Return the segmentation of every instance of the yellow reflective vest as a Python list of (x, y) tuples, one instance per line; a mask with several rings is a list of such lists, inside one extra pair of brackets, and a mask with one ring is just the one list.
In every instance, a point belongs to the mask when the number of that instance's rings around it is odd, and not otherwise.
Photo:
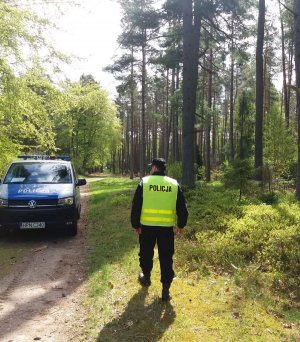
[(143, 202), (141, 216), (141, 224), (151, 226), (164, 226), (168, 227), (176, 225), (176, 205), (178, 189), (178, 184), (176, 180), (165, 176), (154, 175), (156, 176), (148, 176), (143, 178)]

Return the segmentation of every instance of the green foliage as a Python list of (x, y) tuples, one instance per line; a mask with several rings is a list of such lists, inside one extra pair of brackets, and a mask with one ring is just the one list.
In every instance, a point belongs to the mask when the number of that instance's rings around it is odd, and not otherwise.
[(281, 272), (284, 276), (285, 281), (287, 281), (291, 284), (295, 284), (300, 285), (299, 273), (300, 265), (300, 252), (299, 248), (300, 238), (300, 230), (298, 225), (290, 225), (284, 228), (280, 227), (275, 227), (271, 232), (263, 250), (261, 253), (260, 258), (265, 264), (265, 267), (271, 271)]
[(38, 17), (28, 10), (22, 9), (21, 7), (12, 5), (6, 2), (0, 1), (0, 44), (2, 53), (1, 56), (7, 58), (10, 62), (19, 61), (23, 61), (24, 49), (25, 46), (35, 49), (44, 45), (45, 43), (42, 34), (43, 28), (49, 25), (49, 22)]
[[(57, 107), (55, 99), (57, 92), (38, 64), (40, 48), (42, 47), (44, 62), (46, 62), (46, 54), (51, 53), (51, 61), (57, 60), (58, 54), (46, 41), (44, 34), (50, 23), (46, 20), (40, 18), (28, 9), (24, 9), (20, 4), (13, 1), (1, 1), (0, 6), (0, 46), (1, 50), (0, 67), (0, 118), (1, 126), (0, 143), (1, 161), (0, 172), (3, 172), (9, 162), (17, 155), (19, 151), (37, 153), (50, 153), (55, 151), (55, 135), (52, 123), (53, 108)], [(30, 59), (31, 70), (28, 69), (28, 59)]]
[(299, 225), (300, 217), (299, 204), (290, 196), (271, 193), (269, 200), (276, 203), (271, 206), (253, 199), (246, 198), (242, 201), (237, 201), (237, 193), (233, 190), (227, 189), (219, 183), (214, 183), (207, 185), (199, 183), (195, 190), (186, 194), (188, 201), (190, 214), (189, 219), (189, 226), (186, 230), (185, 238), (180, 247), (184, 250), (178, 262), (192, 270), (200, 269), (213, 266), (218, 269), (232, 271), (253, 265), (258, 267), (264, 274), (269, 274), (269, 278), (276, 290), (289, 289), (300, 299), (300, 279), (299, 275), (300, 259), (299, 249), (300, 237)]
[(239, 97), (238, 116), (237, 129), (240, 133), (239, 148), (239, 158), (242, 159), (249, 158), (252, 153), (252, 148), (254, 141), (255, 114), (255, 112), (253, 88), (248, 88), (250, 89), (243, 90), (242, 94)]
[(168, 176), (177, 180), (180, 182), (182, 178), (182, 163), (180, 162), (176, 162), (174, 163), (168, 164), (167, 170)]
[(3, 135), (3, 133), (0, 133), (0, 154), (1, 158), (0, 169), (0, 174), (2, 178), (2, 176), (6, 170), (10, 162), (14, 159), (20, 148), (20, 146), (19, 145), (12, 142), (11, 141), (7, 136)]
[(54, 135), (52, 124), (49, 114), (50, 110), (49, 108), (51, 101), (49, 94), (54, 92), (54, 88), (40, 71), (30, 71), (21, 77), (15, 77), (6, 63), (2, 62), (0, 65), (0, 75), (2, 86), (2, 93), (0, 97), (0, 119), (2, 123), (2, 133), (0, 137), (0, 144), (3, 148), (2, 163), (6, 160), (10, 159), (18, 153), (18, 150), (25, 152), (33, 151), (34, 153), (39, 152), (49, 152), (55, 150)]
[(259, 197), (262, 202), (266, 204), (276, 204), (278, 201), (278, 194), (276, 192), (272, 191), (270, 192), (263, 192)]
[[(192, 205), (189, 215), (189, 220), (194, 228), (195, 231), (208, 231), (212, 230), (225, 232), (228, 227), (228, 222), (233, 218), (241, 215), (241, 207), (238, 201), (238, 195), (236, 191), (231, 189), (226, 190), (223, 184), (219, 182), (213, 182), (210, 186), (202, 182), (199, 182), (195, 190), (187, 192), (185, 195), (186, 196), (189, 208)], [(186, 233), (189, 234), (189, 228)]]
[(286, 123), (284, 119), (281, 114), (280, 105), (279, 101), (272, 106), (270, 110), (267, 114), (265, 119), (264, 134), (264, 157), (265, 163), (270, 164), (272, 170), (275, 178), (279, 178), (283, 177), (287, 179), (291, 177), (292, 171), (291, 165), (293, 165), (296, 155), (296, 149), (297, 145), (295, 143), (296, 139), (293, 133), (286, 127)]
[(0, 119), (2, 123), (2, 130), (0, 136), (1, 166), (0, 171), (4, 170), (9, 161), (15, 157), (19, 151), (27, 153), (40, 153), (49, 154), (58, 151), (72, 156), (78, 169), (83, 171), (103, 164), (109, 159), (111, 154), (120, 144), (120, 123), (116, 115), (116, 107), (109, 101), (106, 93), (96, 82), (92, 83), (88, 77), (82, 83), (67, 85), (63, 91), (58, 89), (53, 86), (41, 68), (37, 67), (29, 71), (20, 77), (16, 77), (6, 63), (2, 62), (0, 66), (0, 81), (2, 85), (2, 93), (0, 97)]
[(131, 203), (131, 193), (129, 194), (121, 194), (118, 196), (114, 197), (111, 201), (111, 205), (113, 205), (115, 207), (121, 206), (126, 207), (128, 207), (128, 204)]
[(237, 159), (230, 165), (225, 169), (224, 176), (224, 182), (226, 186), (235, 188), (240, 190), (240, 200), (243, 193), (244, 195), (246, 191), (249, 186), (249, 180), (252, 175), (253, 177), (254, 171), (251, 162), (249, 159)]
[(117, 117), (116, 107), (109, 101), (107, 93), (96, 83), (89, 83), (85, 84), (77, 83), (70, 83), (65, 85), (64, 96), (66, 107), (65, 111), (57, 114), (56, 119), (57, 144), (63, 153), (67, 153), (72, 155), (79, 170), (85, 171), (89, 169), (102, 165), (109, 160), (111, 153), (120, 145), (120, 123)]
[(197, 177), (197, 180), (204, 180), (205, 176), (205, 168), (203, 166), (199, 166), (198, 168), (197, 166), (197, 175), (196, 173)]
[[(222, 264), (229, 268), (231, 264), (239, 265), (245, 265), (249, 262), (253, 262), (255, 258), (262, 248), (265, 240), (274, 227), (274, 222), (279, 221), (279, 216), (271, 207), (265, 206), (260, 206), (258, 211), (257, 206), (249, 205), (244, 208), (241, 218), (232, 218), (228, 223), (228, 227), (224, 233), (213, 234), (213, 239), (210, 239), (211, 243), (207, 245), (215, 252), (210, 256), (212, 264)], [(201, 234), (196, 236), (198, 240), (203, 243), (207, 236)]]

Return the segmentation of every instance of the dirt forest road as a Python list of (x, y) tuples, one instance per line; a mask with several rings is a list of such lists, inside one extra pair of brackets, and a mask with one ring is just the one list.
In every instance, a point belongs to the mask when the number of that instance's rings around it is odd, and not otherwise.
[(88, 200), (88, 186), (81, 188), (82, 202), (82, 213), (80, 221), (78, 235), (74, 238), (67, 237), (60, 233), (32, 232), (21, 232), (24, 234), (14, 234), (5, 238), (8, 243), (20, 242), (20, 247), (28, 242), (34, 246), (28, 255), (16, 265), (8, 276), (0, 280), (0, 342), (53, 341), (57, 342), (78, 341), (84, 318), (84, 313), (80, 305), (80, 301), (85, 290), (85, 259), (86, 245), (83, 232), (86, 227), (86, 208)]

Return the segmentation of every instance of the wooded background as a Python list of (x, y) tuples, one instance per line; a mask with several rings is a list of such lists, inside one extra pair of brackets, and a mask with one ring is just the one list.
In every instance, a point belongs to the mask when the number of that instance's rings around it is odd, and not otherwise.
[[(267, 183), (270, 178), (299, 184), (297, 172), (299, 136), (299, 51), (300, 39), (299, 22), (300, 0), (270, 0), (266, 5), (264, 0), (228, 0), (224, 1), (188, 0), (119, 0), (122, 11), (122, 32), (120, 36), (118, 53), (106, 70), (113, 73), (119, 82), (115, 104), (92, 76), (84, 74), (76, 83), (67, 81), (57, 84), (53, 79), (49, 67), (59, 73), (58, 66), (71, 62), (69, 57), (61, 54), (47, 41), (47, 31), (53, 24), (30, 10), (30, 2), (25, 8), (18, 1), (0, 1), (0, 45), (1, 49), (0, 68), (0, 117), (1, 121), (0, 150), (2, 169), (18, 153), (50, 153), (70, 154), (81, 172), (90, 172), (108, 167), (113, 172), (142, 177), (147, 171), (146, 166), (153, 157), (163, 157), (167, 159), (170, 173), (180, 179), (185, 186), (194, 187), (196, 179), (210, 181), (215, 172), (230, 165), (250, 173), (249, 168), (255, 169), (254, 178)], [(300, 197), (300, 186), (296, 195)]]
[(119, 43), (124, 52), (107, 69), (113, 72), (121, 83), (118, 89), (118, 103), (123, 126), (122, 149), (118, 151), (117, 158), (118, 168), (124, 173), (144, 175), (146, 162), (156, 156), (165, 157), (170, 165), (183, 161), (183, 184), (194, 187), (196, 174), (210, 182), (212, 173), (222, 165), (248, 159), (256, 170), (256, 178), (261, 179), (272, 173), (273, 178), (296, 178), (297, 144), (297, 89), (294, 85), (297, 66), (296, 53), (299, 16), (298, 1), (270, 1), (266, 10), (265, 1), (233, 0), (229, 1), (171, 0), (160, 2), (139, 0), (141, 1), (120, 1), (123, 10), (122, 33), (119, 38)]

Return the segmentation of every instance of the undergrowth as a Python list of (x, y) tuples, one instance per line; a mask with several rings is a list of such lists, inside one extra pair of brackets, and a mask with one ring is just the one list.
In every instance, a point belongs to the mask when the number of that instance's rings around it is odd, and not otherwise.
[[(160, 302), (161, 290), (159, 265), (156, 250), (150, 288), (142, 288), (137, 281), (137, 275), (139, 271), (138, 258), (138, 239), (131, 229), (129, 219), (132, 198), (137, 182), (124, 179), (107, 179), (91, 183), (91, 200), (89, 205), (87, 239), (90, 248), (88, 292), (83, 304), (87, 309), (86, 330), (82, 340), (105, 342), (122, 341), (217, 341), (297, 341), (299, 337), (298, 327), (299, 311), (295, 305), (296, 300), (289, 284), (289, 293), (285, 298), (279, 286), (288, 286), (282, 276), (287, 274), (284, 265), (291, 265), (289, 272), (295, 272), (292, 261), (288, 258), (283, 259), (266, 247), (276, 243), (275, 232), (280, 229), (293, 236), (294, 231), (285, 230), (285, 223), (290, 227), (296, 227), (296, 203), (287, 198), (279, 199), (277, 207), (267, 206), (255, 199), (243, 197), (239, 202), (237, 192), (225, 189), (221, 183), (214, 183), (208, 186), (201, 183), (194, 191), (186, 192), (190, 215), (189, 223), (182, 236), (176, 237), (175, 268), (176, 276), (171, 288), (173, 299), (167, 304)], [(273, 284), (273, 289), (267, 284)]]
[(279, 296), (284, 308), (298, 307), (300, 299), (300, 212), (298, 204), (291, 195), (286, 193), (276, 194), (277, 201), (272, 205), (268, 205), (256, 196), (243, 197), (240, 202), (238, 191), (225, 188), (219, 181), (209, 184), (199, 183), (195, 190), (186, 193), (187, 200), (189, 205), (189, 223), (184, 236), (180, 243), (181, 252), (177, 258), (177, 264), (191, 271), (201, 270), (206, 274), (210, 268), (220, 273), (225, 272), (237, 274), (236, 279), (251, 284), (244, 289), (251, 288), (255, 296), (264, 287), (265, 297)]

